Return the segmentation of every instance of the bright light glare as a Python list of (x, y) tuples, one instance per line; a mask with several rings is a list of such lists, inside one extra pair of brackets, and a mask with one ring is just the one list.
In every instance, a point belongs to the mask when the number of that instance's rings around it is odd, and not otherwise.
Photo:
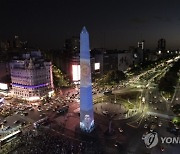
[(95, 70), (99, 70), (100, 68), (100, 63), (95, 63)]
[(53, 90), (49, 92), (48, 91), (48, 96), (51, 97), (52, 97), (53, 93), (54, 95), (54, 90)]
[(8, 89), (8, 85), (4, 83), (0, 83), (0, 89), (3, 90), (7, 90)]
[(72, 65), (72, 71), (73, 77), (73, 81), (79, 81), (80, 79), (80, 65)]

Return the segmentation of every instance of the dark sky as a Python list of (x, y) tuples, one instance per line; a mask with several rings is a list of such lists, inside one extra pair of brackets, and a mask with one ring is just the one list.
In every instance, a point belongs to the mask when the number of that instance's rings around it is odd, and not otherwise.
[(142, 39), (146, 40), (146, 48), (156, 48), (158, 39), (162, 38), (166, 39), (168, 48), (180, 48), (180, 0), (0, 0), (0, 39), (13, 37), (13, 35), (19, 35), (23, 40), (27, 40), (38, 47), (49, 48), (62, 48), (65, 39), (75, 35), (79, 35), (82, 28), (85, 25), (90, 34), (91, 47), (101, 47), (123, 49), (128, 49), (129, 46), (136, 46), (138, 41)]

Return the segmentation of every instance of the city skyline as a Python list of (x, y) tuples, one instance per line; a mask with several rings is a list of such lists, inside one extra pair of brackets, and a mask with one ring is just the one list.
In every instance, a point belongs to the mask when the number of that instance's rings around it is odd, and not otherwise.
[[(105, 47), (110, 49), (127, 49), (131, 46), (137, 46), (137, 41), (145, 40), (145, 48), (153, 49), (157, 48), (157, 42), (161, 37), (167, 40), (167, 49), (175, 49), (179, 48), (178, 41), (179, 43), (180, 39), (178, 36), (179, 32), (180, 19), (178, 7), (179, 2), (177, 1), (170, 2), (166, 1), (158, 1), (145, 2), (140, 0), (132, 2), (133, 1), (120, 2), (116, 1), (112, 2), (97, 1), (99, 2), (91, 1), (86, 2), (80, 1), (76, 2), (71, 0), (67, 1), (58, 1), (54, 0), (50, 2), (39, 0), (29, 0), (25, 2), (21, 0), (17, 1), (7, 0), (9, 1), (2, 0), (0, 3), (1, 24), (0, 39), (8, 39), (15, 35), (19, 35), (24, 40), (26, 40), (35, 47), (44, 48), (62, 48), (64, 44), (65, 39), (74, 36), (78, 36), (78, 32), (80, 31), (81, 27), (85, 25), (89, 30), (92, 35), (90, 39), (91, 43), (91, 48)], [(89, 11), (85, 11), (88, 7)]]

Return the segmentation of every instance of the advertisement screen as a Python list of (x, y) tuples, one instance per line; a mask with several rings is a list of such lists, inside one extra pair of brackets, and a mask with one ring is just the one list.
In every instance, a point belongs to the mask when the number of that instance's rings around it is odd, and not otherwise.
[(8, 90), (8, 85), (4, 83), (0, 83), (0, 89), (3, 90)]
[(72, 69), (73, 81), (79, 81), (80, 79), (80, 65), (72, 65)]
[(95, 63), (95, 70), (99, 70), (100, 68), (100, 63)]

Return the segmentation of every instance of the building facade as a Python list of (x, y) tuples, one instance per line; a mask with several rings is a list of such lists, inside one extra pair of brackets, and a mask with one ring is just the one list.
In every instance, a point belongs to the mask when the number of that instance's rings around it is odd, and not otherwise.
[(0, 62), (0, 93), (8, 92), (9, 88), (10, 81), (10, 77), (9, 64), (8, 62)]
[(162, 50), (162, 51), (166, 50), (166, 40), (162, 38), (158, 40), (158, 50)]
[(121, 71), (126, 71), (128, 68), (133, 66), (134, 59), (133, 58), (133, 54), (131, 52), (125, 51), (118, 54), (118, 70)]
[(51, 62), (47, 61), (44, 60), (42, 56), (40, 51), (34, 51), (36, 52), (32, 52), (25, 54), (23, 54), (22, 57), (14, 57), (14, 58), (10, 64), (11, 79), (13, 95), (16, 97), (29, 100), (33, 100), (38, 99), (51, 93), (53, 89), (53, 81), (52, 70), (52, 66)]
[(143, 40), (139, 42), (138, 43), (138, 48), (142, 48), (140, 49), (144, 50), (145, 41)]

